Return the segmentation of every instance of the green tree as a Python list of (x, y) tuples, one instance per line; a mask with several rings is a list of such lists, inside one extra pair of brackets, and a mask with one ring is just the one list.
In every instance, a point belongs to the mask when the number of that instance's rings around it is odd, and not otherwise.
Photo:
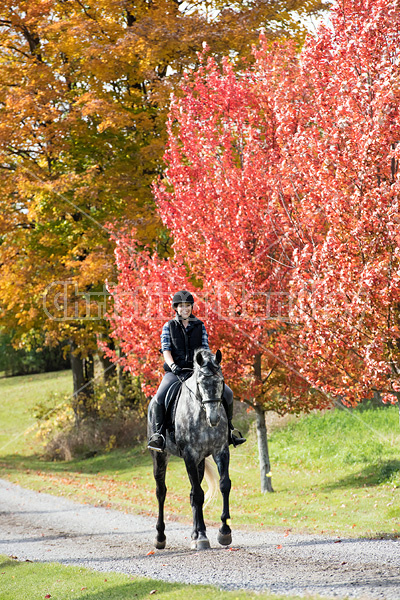
[(37, 373), (61, 370), (70, 368), (70, 362), (69, 357), (64, 356), (62, 344), (53, 347), (45, 346), (40, 336), (24, 336), (23, 343), (23, 347), (15, 348), (11, 341), (13, 337), (12, 333), (0, 333), (0, 372), (3, 372), (6, 376), (23, 375), (31, 373)]

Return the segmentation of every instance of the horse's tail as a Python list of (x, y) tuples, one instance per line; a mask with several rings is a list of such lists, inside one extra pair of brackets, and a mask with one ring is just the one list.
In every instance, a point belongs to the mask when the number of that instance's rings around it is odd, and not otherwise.
[(218, 492), (219, 488), (219, 479), (215, 464), (209, 456), (205, 460), (205, 472), (204, 474), (208, 489), (205, 496), (204, 508), (215, 498)]

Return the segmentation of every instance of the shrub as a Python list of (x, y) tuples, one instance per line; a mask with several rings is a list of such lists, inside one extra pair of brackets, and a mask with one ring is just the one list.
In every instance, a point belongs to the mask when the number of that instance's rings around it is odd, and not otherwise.
[(105, 382), (99, 382), (95, 383), (93, 396), (90, 400), (86, 417), (77, 422), (72, 407), (72, 397), (53, 394), (45, 401), (35, 407), (34, 415), (39, 423), (38, 437), (43, 442), (45, 458), (49, 460), (70, 460), (74, 458), (88, 458), (100, 452), (109, 451), (116, 448), (133, 446), (144, 439), (146, 434), (146, 402), (141, 393), (139, 383), (132, 379), (124, 382), (122, 391), (120, 382), (115, 378)]

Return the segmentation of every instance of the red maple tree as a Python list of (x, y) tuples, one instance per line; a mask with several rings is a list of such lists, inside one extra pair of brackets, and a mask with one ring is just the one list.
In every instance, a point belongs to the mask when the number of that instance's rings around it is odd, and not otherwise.
[[(226, 59), (220, 69), (212, 59), (205, 59), (197, 72), (190, 74), (171, 106), (165, 176), (154, 188), (160, 215), (173, 236), (173, 256), (167, 259), (137, 252), (134, 239), (121, 236), (117, 252), (120, 280), (116, 289), (118, 315), (114, 315), (114, 330), (127, 354), (126, 367), (144, 375), (148, 391), (157, 383), (160, 363), (157, 352), (161, 323), (170, 317), (170, 294), (180, 287), (193, 291), (199, 300), (198, 316), (206, 322), (212, 348), (223, 349), (225, 377), (237, 396), (256, 409), (258, 418), (263, 491), (269, 463), (266, 441), (264, 411), (271, 408), (281, 414), (326, 407), (335, 395), (352, 405), (377, 390), (394, 402), (400, 392), (399, 291), (398, 141), (400, 10), (395, 2), (347, 0), (334, 10), (331, 28), (322, 28), (317, 38), (309, 40), (299, 55), (290, 44), (270, 48), (262, 38), (253, 65), (238, 75)], [(131, 301), (120, 300), (130, 290), (142, 308), (135, 313)], [(153, 295), (161, 304), (141, 318)]]
[[(298, 334), (289, 321), (289, 283), (293, 265), (292, 255), (299, 238), (293, 231), (293, 220), (288, 213), (290, 198), (283, 199), (280, 167), (282, 139), (274, 105), (274, 87), (278, 74), (276, 67), (295, 65), (293, 47), (286, 47), (282, 64), (282, 45), (266, 59), (266, 42), (254, 68), (238, 76), (229, 61), (224, 61), (221, 70), (211, 58), (182, 86), (180, 97), (172, 102), (168, 126), (169, 142), (165, 158), (167, 165), (164, 178), (154, 187), (160, 215), (173, 237), (173, 258), (163, 260), (154, 255), (136, 254), (134, 238), (120, 238), (117, 249), (117, 261), (121, 276), (115, 292), (118, 315), (114, 315), (114, 333), (122, 342), (127, 368), (145, 377), (150, 382), (158, 383), (154, 349), (159, 347), (160, 320), (170, 318), (170, 314), (159, 310), (168, 306), (172, 291), (184, 287), (192, 290), (198, 299), (199, 315), (206, 323), (212, 349), (222, 348), (224, 356), (224, 374), (235, 395), (256, 410), (261, 464), (262, 491), (272, 490), (265, 423), (265, 411), (274, 410), (280, 414), (297, 413), (330, 404), (330, 400), (314, 390), (296, 368), (293, 340)], [(130, 291), (141, 308), (135, 313), (131, 299), (120, 301)], [(149, 311), (146, 303), (155, 298), (159, 305)], [(264, 85), (267, 71), (271, 87)]]
[(113, 361), (118, 361), (123, 368), (139, 378), (143, 392), (149, 397), (155, 392), (161, 377), (163, 361), (160, 355), (160, 335), (163, 324), (173, 317), (171, 297), (175, 290), (184, 288), (187, 284), (186, 272), (183, 266), (167, 258), (159, 258), (157, 254), (139, 244), (134, 226), (116, 230), (110, 225), (111, 232), (116, 245), (115, 252), (118, 279), (117, 283), (108, 282), (108, 288), (114, 300), (112, 313), (108, 315), (113, 338), (117, 340), (118, 350), (113, 350), (104, 346), (104, 350)]
[[(255, 67), (238, 76), (229, 61), (224, 62), (221, 70), (211, 58), (186, 82), (181, 97), (172, 102), (168, 127), (169, 143), (165, 158), (167, 165), (164, 178), (155, 189), (160, 214), (173, 236), (175, 257), (183, 257), (206, 302), (208, 326), (213, 342), (224, 348), (229, 359), (225, 367), (226, 373), (238, 396), (255, 406), (268, 406), (272, 400), (265, 392), (262, 382), (272, 369), (281, 372), (284, 367), (293, 377), (294, 371), (286, 362), (286, 356), (276, 348), (285, 349), (283, 338), (295, 335), (288, 322), (290, 300), (288, 284), (293, 267), (292, 253), (298, 242), (288, 210), (288, 205), (282, 198), (281, 152), (282, 138), (274, 104), (274, 88), (277, 64), (282, 70), (282, 50), (285, 56), (284, 67), (290, 64), (294, 56), (293, 49), (280, 46), (266, 58), (266, 43), (262, 51), (263, 65), (258, 57)], [(303, 396), (288, 395), (281, 390), (280, 401), (274, 401), (274, 409), (283, 413), (289, 410), (302, 410), (308, 405)], [(266, 75), (271, 86), (264, 85)]]
[(400, 280), (399, 181), (398, 164), (400, 133), (399, 109), (400, 7), (397, 2), (378, 0), (345, 0), (332, 11), (332, 26), (321, 29), (318, 38), (310, 41), (302, 51), (300, 62), (301, 91), (296, 109), (296, 127), (287, 143), (288, 167), (292, 174), (297, 200), (297, 218), (306, 242), (295, 254), (296, 267), (293, 273), (291, 289), (296, 305), (290, 316), (301, 325), (302, 371), (309, 380), (329, 393), (342, 397), (345, 403), (354, 404), (378, 391), (386, 401), (397, 401), (400, 390)]

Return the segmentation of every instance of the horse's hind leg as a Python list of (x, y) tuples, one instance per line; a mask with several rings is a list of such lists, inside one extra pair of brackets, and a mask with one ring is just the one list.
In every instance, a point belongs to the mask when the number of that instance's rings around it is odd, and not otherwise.
[(154, 544), (157, 549), (164, 549), (166, 545), (165, 527), (164, 518), (164, 506), (167, 489), (165, 484), (166, 472), (168, 461), (168, 456), (164, 451), (163, 453), (157, 452), (152, 452), (153, 462), (153, 472), (156, 485), (156, 495), (158, 502), (159, 511), (158, 512), (158, 517), (156, 525), (157, 534), (155, 539)]
[(229, 475), (229, 461), (230, 457), (227, 445), (220, 454), (219, 453), (213, 457), (217, 465), (220, 477), (220, 489), (223, 499), (223, 510), (221, 516), (222, 525), (219, 530), (217, 540), (222, 545), (229, 545), (232, 541), (231, 529), (227, 522), (230, 518), (229, 503), (229, 498), (231, 487), (231, 481)]

